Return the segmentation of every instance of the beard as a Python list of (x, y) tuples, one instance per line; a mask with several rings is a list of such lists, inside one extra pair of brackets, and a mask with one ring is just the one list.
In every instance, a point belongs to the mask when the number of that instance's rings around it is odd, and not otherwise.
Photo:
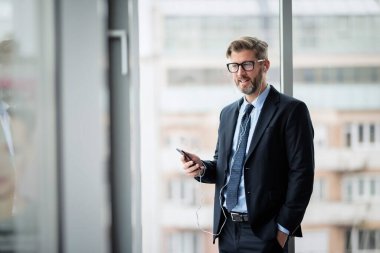
[[(244, 87), (240, 87), (238, 79), (236, 82), (235, 80), (236, 85), (243, 94), (247, 95), (251, 95), (257, 92), (259, 88), (260, 90), (263, 79), (263, 71), (260, 71), (257, 76), (253, 79), (250, 80), (250, 84), (248, 86)], [(242, 77), (245, 78), (249, 78), (246, 76)]]

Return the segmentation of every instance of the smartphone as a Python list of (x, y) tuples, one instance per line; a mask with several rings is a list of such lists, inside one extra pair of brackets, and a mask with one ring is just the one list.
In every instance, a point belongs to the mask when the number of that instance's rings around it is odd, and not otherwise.
[(192, 161), (192, 160), (188, 154), (184, 151), (178, 148), (176, 148), (177, 151), (184, 156), (187, 161)]

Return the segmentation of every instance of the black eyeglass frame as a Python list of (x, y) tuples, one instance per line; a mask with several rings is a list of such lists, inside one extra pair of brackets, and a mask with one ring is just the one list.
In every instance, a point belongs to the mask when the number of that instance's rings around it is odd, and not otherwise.
[[(260, 60), (250, 61), (245, 61), (239, 64), (240, 63), (228, 63), (226, 64), (227, 68), (230, 73), (235, 73), (239, 71), (240, 66), (242, 67), (244, 71), (250, 71), (254, 69), (256, 61), (257, 62), (262, 62), (266, 60), (264, 59), (258, 59)], [(252, 69), (246, 69), (243, 65), (247, 63), (252, 63)], [(235, 71), (231, 71), (230, 69), (230, 65), (233, 65), (231, 64), (236, 64), (237, 66), (237, 70)]]

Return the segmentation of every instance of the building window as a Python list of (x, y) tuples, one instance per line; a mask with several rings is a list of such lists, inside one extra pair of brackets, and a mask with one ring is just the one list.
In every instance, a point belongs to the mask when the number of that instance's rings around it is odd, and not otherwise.
[(226, 73), (227, 70), (223, 68), (200, 68), (202, 69), (194, 68), (171, 68), (167, 70), (168, 85), (178, 86), (201, 85), (230, 85), (231, 83), (229, 76)]
[(380, 201), (380, 194), (379, 196), (380, 188), (380, 175), (372, 175), (366, 174), (368, 175), (362, 175), (350, 176), (343, 179), (343, 200), (350, 202), (353, 201), (359, 202), (366, 201), (374, 202)]
[(178, 232), (170, 233), (168, 237), (168, 251), (166, 252), (173, 253), (179, 253), (177, 252), (186, 253), (194, 253), (203, 252), (201, 247), (202, 245), (202, 241), (201, 234), (197, 232), (189, 231), (180, 231)]
[(371, 179), (370, 182), (370, 194), (371, 196), (375, 196), (376, 194), (376, 181), (375, 179)]
[(369, 139), (370, 137), (369, 142), (371, 143), (375, 143), (375, 126), (374, 124), (370, 124), (370, 134)]
[(351, 147), (352, 144), (351, 143), (352, 137), (351, 124), (347, 124), (345, 128), (345, 146), (347, 147)]
[(303, 31), (299, 33), (295, 33), (295, 43), (300, 45), (297, 46), (301, 48), (305, 50), (315, 49), (317, 46), (317, 33), (318, 33), (317, 29), (317, 25), (318, 21), (313, 17), (295, 17), (294, 20), (294, 26), (298, 27), (299, 28), (294, 30), (297, 31)]
[(359, 249), (362, 250), (369, 250), (376, 249), (376, 234), (380, 232), (380, 231), (372, 230), (359, 230), (358, 237), (358, 241)]
[[(225, 41), (243, 34), (251, 34), (252, 30), (257, 32), (266, 31), (266, 34), (270, 34), (278, 30), (272, 25), (268, 30), (265, 23), (260, 22), (261, 17), (252, 17), (251, 15), (243, 16), (191, 16), (185, 15), (179, 16), (172, 15), (164, 17), (163, 26), (164, 37), (163, 46), (165, 56), (186, 55), (200, 55), (207, 56), (220, 55), (220, 48), (225, 48)], [(274, 24), (277, 19), (276, 17), (269, 17), (269, 22)]]
[[(163, 143), (169, 150), (173, 150), (176, 148), (181, 147), (185, 147), (188, 149), (196, 149), (200, 145), (198, 136), (196, 136), (188, 131), (179, 131), (177, 132), (172, 134), (168, 134), (164, 137), (163, 142)], [(171, 131), (171, 128), (170, 130), (167, 131)]]
[(343, 191), (343, 199), (346, 201), (351, 202), (352, 200), (352, 198), (353, 192), (352, 187), (353, 189), (351, 180), (346, 180), (348, 181), (344, 182), (343, 187), (344, 188)]
[(350, 229), (346, 231), (345, 236), (345, 252), (347, 253), (351, 253), (352, 251), (352, 234), (351, 229)]
[(365, 195), (364, 194), (364, 183), (363, 179), (359, 179), (358, 182), (358, 190), (359, 196)]
[(363, 143), (364, 137), (364, 135), (363, 124), (359, 124), (358, 128), (359, 138), (359, 143)]
[(180, 177), (169, 180), (167, 194), (168, 199), (173, 202), (177, 204), (184, 205), (194, 205), (198, 203), (198, 199), (195, 188), (196, 186), (193, 179), (189, 178)]
[(315, 147), (326, 148), (328, 144), (328, 130), (326, 126), (326, 125), (317, 124), (314, 127), (315, 133), (314, 140)]
[(375, 251), (380, 248), (380, 230), (368, 229), (359, 229), (351, 228), (346, 231), (346, 235), (345, 244), (346, 253), (356, 252), (360, 253), (371, 252), (377, 252), (379, 251)]
[(344, 138), (346, 147), (373, 147), (380, 143), (380, 124), (371, 122), (372, 123), (347, 123), (345, 127)]
[(298, 68), (294, 69), (294, 83), (310, 83), (333, 84), (346, 83), (375, 84), (379, 83), (380, 79), (380, 75), (377, 74), (380, 72), (380, 67), (366, 66), (365, 67), (359, 66), (353, 67), (330, 67), (328, 68), (324, 67), (302, 68)]
[(326, 182), (324, 178), (318, 178), (314, 180), (314, 184), (313, 191), (312, 199), (315, 201), (322, 201), (326, 199)]

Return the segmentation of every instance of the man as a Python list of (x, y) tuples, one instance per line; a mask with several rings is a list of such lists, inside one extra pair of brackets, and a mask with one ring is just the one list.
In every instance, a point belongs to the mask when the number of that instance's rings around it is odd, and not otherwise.
[(203, 183), (215, 183), (214, 218), (213, 235), (219, 239), (219, 253), (286, 252), (286, 243), (289, 236), (302, 236), (300, 225), (310, 198), (313, 186), (314, 168), (313, 128), (308, 110), (304, 103), (280, 93), (272, 86), (267, 84), (266, 75), (271, 65), (267, 55), (267, 43), (254, 37), (243, 37), (232, 42), (227, 49), (228, 69), (238, 89), (243, 93), (244, 97), (227, 106), (221, 111), (217, 145), (213, 160), (202, 160), (195, 154), (187, 153), (190, 158), (182, 157), (185, 173)]

